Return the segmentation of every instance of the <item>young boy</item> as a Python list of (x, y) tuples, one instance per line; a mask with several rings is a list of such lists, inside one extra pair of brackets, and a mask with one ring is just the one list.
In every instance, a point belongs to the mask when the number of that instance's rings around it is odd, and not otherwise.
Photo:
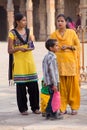
[(44, 85), (47, 86), (48, 86), (49, 90), (50, 98), (47, 105), (46, 110), (46, 119), (61, 119), (62, 117), (61, 115), (57, 115), (57, 111), (55, 112), (52, 111), (51, 103), (53, 95), (54, 92), (58, 91), (59, 87), (58, 82), (59, 84), (59, 78), (58, 71), (57, 67), (58, 69), (57, 65), (55, 52), (59, 51), (58, 50), (58, 44), (56, 39), (48, 39), (45, 44), (45, 46), (48, 50), (48, 54), (44, 57), (42, 64), (43, 73), (44, 81)]

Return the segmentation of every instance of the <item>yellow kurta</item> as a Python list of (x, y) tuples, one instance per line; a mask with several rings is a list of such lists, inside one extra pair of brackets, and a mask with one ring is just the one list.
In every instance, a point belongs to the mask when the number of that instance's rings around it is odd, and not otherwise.
[[(80, 43), (78, 38), (74, 30), (70, 29), (66, 29), (64, 36), (62, 36), (60, 35), (59, 30), (57, 30), (53, 33), (51, 34), (50, 38), (57, 39), (58, 41), (58, 45), (60, 49), (59, 50), (56, 54), (58, 63), (58, 67), (60, 78), (60, 85), (61, 101), (61, 111), (65, 111), (68, 103), (71, 107), (71, 109), (77, 110), (78, 108), (79, 110), (80, 104), (80, 94), (79, 81), (79, 77), (80, 61)], [(75, 51), (74, 49), (73, 51), (68, 49), (64, 50), (63, 50), (60, 48), (64, 45), (71, 46), (75, 47)]]
[[(36, 67), (35, 64), (33, 56), (32, 51), (25, 51), (27, 52), (17, 51), (19, 52), (15, 52), (13, 55), (14, 63), (13, 61), (14, 66), (13, 69), (13, 76), (15, 83), (23, 83), (27, 82), (36, 81), (37, 79)], [(19, 41), (16, 40), (16, 36), (11, 32), (10, 31), (9, 36), (13, 41), (14, 39), (14, 48), (17, 48), (21, 46), (22, 47), (27, 48), (27, 44), (23, 45), (20, 45)]]

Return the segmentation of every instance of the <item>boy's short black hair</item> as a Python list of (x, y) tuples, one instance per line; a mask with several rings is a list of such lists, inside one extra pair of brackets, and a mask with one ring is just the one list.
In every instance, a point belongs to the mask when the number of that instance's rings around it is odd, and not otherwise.
[(48, 39), (45, 44), (45, 46), (50, 52), (50, 47), (54, 47), (54, 46), (57, 41), (56, 39)]

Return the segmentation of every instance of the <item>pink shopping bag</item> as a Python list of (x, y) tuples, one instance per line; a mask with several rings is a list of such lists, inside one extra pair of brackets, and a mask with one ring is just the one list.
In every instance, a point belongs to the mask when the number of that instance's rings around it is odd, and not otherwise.
[(61, 100), (60, 99), (60, 92), (58, 91), (56, 92), (54, 92), (51, 104), (53, 112), (55, 112), (59, 109), (60, 109)]

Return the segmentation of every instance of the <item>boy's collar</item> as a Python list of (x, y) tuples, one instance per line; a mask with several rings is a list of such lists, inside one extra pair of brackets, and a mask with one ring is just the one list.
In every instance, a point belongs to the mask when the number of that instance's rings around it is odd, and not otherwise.
[(48, 51), (48, 53), (51, 53), (49, 54), (55, 55), (55, 53), (51, 51)]

